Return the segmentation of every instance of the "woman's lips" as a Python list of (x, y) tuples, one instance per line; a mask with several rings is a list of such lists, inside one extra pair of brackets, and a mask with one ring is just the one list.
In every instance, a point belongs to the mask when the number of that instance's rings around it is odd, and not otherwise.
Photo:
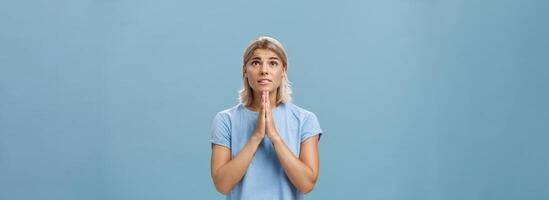
[(262, 79), (258, 80), (258, 83), (261, 85), (265, 85), (271, 83), (271, 80), (267, 79)]

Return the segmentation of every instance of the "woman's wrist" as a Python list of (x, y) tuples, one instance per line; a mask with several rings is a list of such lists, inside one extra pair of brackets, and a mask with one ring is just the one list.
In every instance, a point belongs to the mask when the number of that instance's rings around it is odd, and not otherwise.
[(280, 142), (282, 140), (280, 136), (279, 137), (278, 133), (276, 134), (271, 135), (273, 136), (269, 136), (269, 138), (273, 144)]
[(251, 137), (252, 139), (257, 140), (258, 140), (258, 141), (263, 139), (264, 135), (265, 134), (259, 134), (261, 133), (254, 132)]

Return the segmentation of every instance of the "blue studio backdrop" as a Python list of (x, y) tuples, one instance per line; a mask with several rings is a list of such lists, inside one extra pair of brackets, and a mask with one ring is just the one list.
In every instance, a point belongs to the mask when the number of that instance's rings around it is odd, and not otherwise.
[(274, 36), (285, 45), (289, 56), (289, 78), (293, 83), (295, 103), (317, 114), (324, 134), (320, 142), (320, 176), (315, 188), (305, 199), (448, 200), (472, 200), (549, 199), (549, 22), (549, 2), (530, 0), (473, 0), (451, 1), (442, 0), (290, 1), (189, 1), (161, 0), (157, 1), (101, 0), (16, 1), (2, 0), (0, 6), (0, 200), (76, 200), (223, 199), (222, 195), (216, 192), (210, 177), (210, 128), (214, 115), (219, 111), (237, 104), (237, 94), (241, 81), (241, 59), (243, 51), (250, 40), (262, 35)]

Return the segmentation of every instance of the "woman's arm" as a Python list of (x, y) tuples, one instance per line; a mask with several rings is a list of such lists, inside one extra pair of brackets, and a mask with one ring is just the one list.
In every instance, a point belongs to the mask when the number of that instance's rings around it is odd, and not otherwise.
[[(231, 161), (231, 151), (229, 148), (219, 145), (212, 145), (211, 170), (211, 175), (217, 191), (225, 195), (229, 193), (235, 184), (239, 182), (246, 172), (260, 143), (264, 139), (266, 126), (265, 119), (265, 109), (261, 109), (259, 113), (254, 132), (248, 141), (236, 156)], [(264, 97), (261, 101), (266, 101)]]
[(213, 144), (212, 148), (211, 167), (211, 174), (216, 190), (224, 195), (228, 194), (236, 183), (242, 178), (251, 162), (256, 151), (258, 147), (262, 140), (260, 137), (255, 134), (254, 133), (247, 143), (235, 157), (235, 158), (231, 160), (231, 150), (228, 148), (217, 144)]
[[(272, 114), (271, 104), (267, 102), (263, 102), (263, 104), (265, 115), (265, 130), (266, 134), (272, 142), (278, 158), (287, 176), (294, 186), (302, 193), (309, 193), (314, 188), (319, 172), (318, 140), (320, 136), (316, 135), (307, 139), (301, 143), (299, 159), (295, 156), (280, 137), (279, 133), (277, 132), (275, 123)], [(267, 94), (267, 100), (268, 98), (268, 92)]]
[(309, 193), (314, 188), (319, 172), (318, 142), (319, 135), (316, 135), (307, 139), (301, 143), (301, 148), (299, 158), (294, 155), (286, 145), (283, 140), (278, 137), (272, 140), (278, 158), (286, 174), (295, 187), (302, 193)]

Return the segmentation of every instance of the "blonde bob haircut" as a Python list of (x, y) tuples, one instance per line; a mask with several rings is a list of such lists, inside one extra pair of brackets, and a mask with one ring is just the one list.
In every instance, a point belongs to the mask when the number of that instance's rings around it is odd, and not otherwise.
[(291, 88), (291, 84), (287, 76), (288, 69), (287, 66), (287, 57), (284, 49), (281, 43), (272, 37), (263, 36), (252, 40), (248, 46), (245, 50), (243, 56), (243, 76), (241, 89), (239, 91), (239, 100), (243, 105), (248, 106), (252, 105), (253, 99), (253, 91), (246, 77), (244, 77), (244, 69), (248, 61), (252, 58), (253, 54), (256, 49), (266, 49), (271, 51), (278, 55), (282, 62), (283, 67), (286, 71), (286, 75), (284, 75), (282, 79), (281, 84), (277, 89), (276, 103), (287, 103), (291, 101), (291, 96), (292, 92)]

